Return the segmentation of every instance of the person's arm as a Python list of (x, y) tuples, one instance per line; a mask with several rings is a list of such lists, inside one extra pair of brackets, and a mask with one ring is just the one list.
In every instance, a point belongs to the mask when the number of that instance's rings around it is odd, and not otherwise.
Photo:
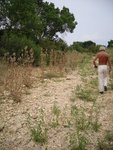
[(98, 59), (98, 55), (96, 55), (95, 59), (93, 61), (94, 67), (97, 68), (96, 60)]
[(111, 72), (111, 62), (110, 57), (109, 55), (108, 60), (109, 72)]

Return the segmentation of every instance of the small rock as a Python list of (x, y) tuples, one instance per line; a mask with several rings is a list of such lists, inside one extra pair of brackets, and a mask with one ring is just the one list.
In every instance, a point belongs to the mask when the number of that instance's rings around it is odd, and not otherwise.
[(71, 78), (69, 77), (67, 77), (66, 80), (71, 80)]
[(5, 126), (4, 122), (3, 124), (2, 122), (0, 125), (0, 132), (2, 132)]

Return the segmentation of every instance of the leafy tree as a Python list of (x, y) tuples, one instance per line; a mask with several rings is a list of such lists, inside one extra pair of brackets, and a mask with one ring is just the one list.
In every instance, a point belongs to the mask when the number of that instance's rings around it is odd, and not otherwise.
[(84, 50), (82, 44), (84, 43), (82, 42), (76, 41), (78, 42), (74, 42), (72, 43), (74, 44), (70, 45), (70, 49), (75, 50), (79, 52), (83, 52)]
[(108, 46), (106, 47), (113, 47), (113, 40), (109, 40), (111, 41), (108, 41)]
[(2, 0), (0, 7), (1, 7), (1, 14), (4, 14), (1, 17), (1, 18), (4, 23), (5, 29), (7, 29), (8, 32), (13, 32), (17, 34), (22, 34), (27, 36), (28, 37), (36, 39), (38, 34), (40, 33), (41, 23), (40, 18), (37, 14), (36, 9), (36, 0), (6, 0), (4, 1)]
[(21, 57), (22, 52), (25, 47), (27, 46), (29, 50), (30, 49), (32, 48), (34, 51), (34, 65), (37, 65), (37, 67), (40, 63), (39, 64), (40, 60), (40, 56), (41, 48), (38, 46), (37, 46), (35, 42), (30, 39), (29, 39), (25, 36), (22, 35), (18, 36), (16, 34), (12, 33), (9, 35), (7, 33), (5, 34), (4, 34), (2, 38), (1, 43), (0, 55), (3, 55), (3, 51), (5, 54), (5, 52), (9, 52), (9, 55), (12, 55), (14, 53), (16, 54), (16, 58), (17, 60), (20, 56)]
[[(54, 3), (45, 2), (42, 0), (0, 0), (0, 42), (2, 43), (0, 46), (3, 55), (4, 49), (8, 51), (11, 53), (15, 51), (18, 55), (25, 44), (30, 44), (30, 42), (32, 47), (35, 43), (35, 52), (37, 59), (40, 54), (40, 53), (36, 51), (36, 46), (39, 45), (44, 46), (44, 47), (48, 46), (48, 49), (54, 48), (58, 48), (63, 49), (67, 45), (62, 40), (56, 41), (58, 37), (57, 33), (60, 32), (60, 33), (69, 32), (73, 32), (74, 28), (76, 27), (77, 23), (75, 20), (74, 15), (70, 13), (69, 9), (65, 7), (61, 10), (60, 9), (55, 7)], [(46, 40), (47, 45), (43, 44)]]
[(78, 42), (73, 42), (73, 43), (70, 47), (71, 49), (81, 52), (97, 52), (98, 48), (98, 47), (94, 42), (90, 41), (81, 42), (77, 41)]
[(53, 37), (55, 37), (57, 32), (58, 32), (62, 33), (66, 31), (70, 32), (74, 32), (73, 31), (77, 23), (75, 20), (74, 15), (70, 13), (68, 8), (64, 7), (61, 11), (59, 8), (55, 8), (54, 4), (53, 3), (43, 2), (43, 0), (1, 0), (0, 3), (0, 21), (4, 23), (5, 28), (5, 30), (7, 26), (8, 31), (14, 32), (17, 34), (22, 34), (26, 35), (26, 36), (40, 41), (41, 40), (45, 38), (45, 37), (49, 39), (53, 39)]
[(97, 46), (96, 45), (94, 42), (90, 41), (85, 41), (85, 43), (84, 41), (82, 45), (84, 49), (85, 48), (89, 48), (88, 49), (93, 46)]

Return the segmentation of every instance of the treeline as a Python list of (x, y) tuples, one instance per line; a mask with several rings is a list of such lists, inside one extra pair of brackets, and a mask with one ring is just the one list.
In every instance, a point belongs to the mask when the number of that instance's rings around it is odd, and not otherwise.
[(93, 52), (91, 53), (95, 52), (94, 53), (98, 51), (99, 47), (99, 45), (95, 45), (97, 44), (91, 41), (86, 41), (82, 42), (76, 41), (78, 42), (73, 42), (73, 43), (70, 47), (71, 50), (75, 50), (79, 52)]
[[(101, 45), (97, 45), (95, 42), (91, 41), (86, 41), (82, 42), (76, 41), (78, 42), (73, 42), (72, 46), (71, 44), (69, 48), (71, 50), (75, 50), (79, 52), (93, 52), (93, 53), (97, 52), (100, 46)], [(111, 41), (108, 41), (108, 45), (107, 46), (108, 48), (112, 48), (113, 46), (113, 40), (109, 40)]]

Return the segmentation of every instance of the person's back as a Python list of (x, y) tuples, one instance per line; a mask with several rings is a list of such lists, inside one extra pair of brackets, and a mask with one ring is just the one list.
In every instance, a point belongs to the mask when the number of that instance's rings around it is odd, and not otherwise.
[(104, 51), (100, 51), (97, 55), (99, 63), (99, 65), (107, 65), (109, 57), (109, 55)]

